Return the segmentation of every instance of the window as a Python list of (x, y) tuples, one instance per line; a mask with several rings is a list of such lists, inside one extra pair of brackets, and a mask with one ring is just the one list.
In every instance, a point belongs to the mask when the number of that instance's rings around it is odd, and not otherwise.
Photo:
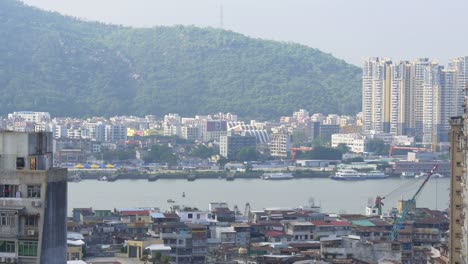
[[(9, 198), (19, 197), (18, 186), (19, 185), (2, 185), (4, 184), (0, 185), (0, 197), (4, 197)], [(17, 195), (18, 192), (18, 197)]]
[(19, 241), (18, 244), (18, 255), (21, 256), (29, 256), (36, 257), (37, 255), (38, 242), (36, 241)]
[(39, 185), (28, 185), (27, 188), (27, 197), (30, 198), (40, 198), (41, 194), (41, 186)]
[(11, 213), (0, 213), (0, 226), (5, 226), (14, 227), (16, 226), (15, 215)]
[(25, 226), (32, 227), (37, 227), (38, 225), (38, 223), (39, 219), (37, 215), (27, 215), (25, 219)]
[(76, 252), (72, 253), (71, 252), (70, 260), (79, 260), (80, 258), (80, 254)]
[(191, 213), (189, 213), (188, 216), (189, 219), (192, 219), (193, 218), (193, 214)]
[(36, 158), (34, 157), (32, 158), (30, 158), (30, 170), (36, 170)]
[(0, 240), (0, 252), (5, 253), (15, 253), (15, 243), (14, 241), (10, 241)]
[(25, 168), (25, 158), (23, 157), (17, 157), (16, 162), (16, 168), (19, 170), (21, 170)]
[(197, 219), (200, 219), (200, 214), (197, 214)]

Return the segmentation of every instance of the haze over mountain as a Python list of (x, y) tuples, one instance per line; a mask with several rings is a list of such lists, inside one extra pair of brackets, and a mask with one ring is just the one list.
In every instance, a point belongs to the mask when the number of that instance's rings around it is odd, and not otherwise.
[(48, 111), (57, 116), (113, 115), (118, 114), (161, 114), (175, 112), (186, 115), (228, 111), (236, 113), (243, 117), (262, 118), (272, 118), (290, 113), (300, 107), (316, 112), (354, 114), (361, 109), (360, 69), (321, 51), (298, 44), (276, 42), (250, 38), (237, 33), (215, 29), (178, 26), (137, 29), (82, 21), (30, 7), (13, 0), (2, 0), (0, 7), (0, 113), (21, 110)]

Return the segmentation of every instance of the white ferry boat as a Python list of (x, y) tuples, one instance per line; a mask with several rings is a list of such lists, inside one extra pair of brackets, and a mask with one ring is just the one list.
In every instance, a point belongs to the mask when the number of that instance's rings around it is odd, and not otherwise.
[(416, 174), (413, 172), (405, 172), (407, 171), (401, 173), (401, 177), (405, 178), (410, 177), (410, 178), (414, 178)]
[(261, 178), (264, 180), (283, 180), (292, 179), (295, 177), (291, 174), (293, 173), (264, 173)]
[[(417, 179), (420, 178), (427, 177), (427, 173), (423, 173), (423, 172), (421, 173), (416, 175), (413, 177)], [(435, 173), (431, 175), (431, 178), (444, 178), (445, 176), (441, 174), (437, 173)]]
[(385, 179), (389, 177), (389, 175), (386, 175), (384, 172), (380, 171), (372, 171), (368, 173), (362, 173), (362, 177), (364, 177), (366, 179)]
[(331, 179), (336, 180), (363, 180), (365, 179), (362, 174), (357, 172), (357, 171), (350, 169), (341, 169), (343, 170), (338, 170), (335, 174), (335, 175), (330, 176)]

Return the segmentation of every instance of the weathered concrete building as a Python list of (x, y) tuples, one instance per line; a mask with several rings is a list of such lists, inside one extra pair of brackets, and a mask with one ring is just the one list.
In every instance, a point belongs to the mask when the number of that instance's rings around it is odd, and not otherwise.
[(49, 132), (45, 133), (26, 133), (5, 131), (0, 133), (0, 262), (21, 263), (61, 264), (66, 262), (67, 254), (66, 224), (67, 202), (67, 173), (66, 169), (53, 168), (53, 161), (52, 146), (53, 134)]
[(468, 212), (468, 196), (467, 179), (468, 173), (467, 169), (468, 155), (468, 130), (467, 107), (467, 100), (465, 96), (464, 110), (465, 112), (462, 116), (452, 117), (450, 121), (451, 129), (449, 136), (450, 142), (450, 165), (451, 169), (450, 190), (450, 208), (449, 252), (449, 262), (455, 264), (468, 263), (468, 236), (467, 238), (468, 218), (466, 216)]

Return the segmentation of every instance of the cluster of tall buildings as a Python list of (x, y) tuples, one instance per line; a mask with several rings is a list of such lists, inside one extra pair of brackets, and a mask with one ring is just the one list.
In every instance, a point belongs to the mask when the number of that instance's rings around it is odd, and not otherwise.
[(428, 147), (432, 147), (441, 142), (448, 142), (448, 133), (450, 129), (449, 121), (450, 117), (460, 115), (463, 111), (463, 106), (464, 91), (468, 82), (468, 56), (450, 60), (446, 68), (438, 62), (427, 58), (423, 58), (411, 61), (394, 62), (390, 59), (384, 58), (370, 58), (364, 62), (362, 80), (362, 108), (363, 132), (375, 131), (377, 133), (390, 133), (394, 135), (405, 135), (414, 136), (417, 141)]

